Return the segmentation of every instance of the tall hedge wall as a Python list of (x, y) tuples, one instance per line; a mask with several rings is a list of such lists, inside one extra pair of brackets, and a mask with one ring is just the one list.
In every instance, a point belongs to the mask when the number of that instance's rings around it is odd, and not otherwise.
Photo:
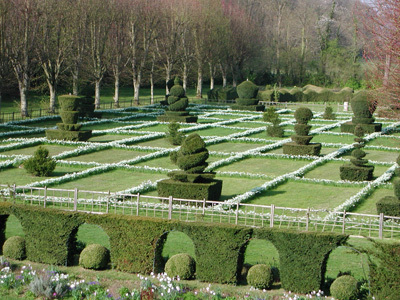
[(283, 287), (287, 290), (306, 293), (320, 288), (324, 278), (326, 262), (330, 252), (337, 246), (346, 241), (348, 236), (324, 233), (303, 232), (264, 228), (257, 229), (223, 224), (200, 223), (116, 215), (99, 215), (64, 211), (27, 206), (15, 205), (0, 202), (0, 247), (4, 242), (5, 222), (9, 214), (14, 214), (21, 222), (25, 235), (28, 260), (50, 264), (64, 265), (69, 263), (74, 252), (76, 235), (78, 229), (81, 224), (86, 223), (99, 225), (108, 234), (110, 241), (111, 261), (116, 268), (122, 271), (144, 273), (149, 273), (163, 266), (161, 254), (163, 245), (169, 231), (178, 230), (187, 234), (192, 240), (195, 247), (196, 261), (196, 278), (202, 281), (224, 283), (237, 283), (244, 260), (244, 254), (249, 238), (256, 238), (270, 240), (278, 250), (280, 258), (280, 271)]

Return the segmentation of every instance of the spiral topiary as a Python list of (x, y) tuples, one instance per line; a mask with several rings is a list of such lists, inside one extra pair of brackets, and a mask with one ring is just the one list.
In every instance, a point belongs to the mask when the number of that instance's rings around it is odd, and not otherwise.
[(169, 97), (168, 97), (167, 101), (169, 105), (168, 108), (169, 111), (185, 111), (185, 110), (188, 105), (188, 99), (185, 95), (185, 91), (183, 87), (180, 84), (179, 79), (180, 78), (176, 77), (174, 82), (174, 86), (171, 88)]
[(165, 266), (165, 271), (169, 277), (173, 278), (179, 276), (181, 280), (182, 279), (187, 280), (187, 279), (191, 279), (194, 277), (196, 265), (195, 261), (190, 255), (185, 253), (180, 253), (182, 254), (176, 254), (169, 258)]
[(260, 289), (270, 289), (272, 285), (273, 279), (273, 275), (270, 267), (264, 264), (259, 264), (252, 266), (249, 270), (247, 276), (247, 280), (248, 284), (255, 288)]
[(3, 245), (3, 254), (5, 257), (17, 260), (24, 260), (26, 257), (25, 239), (19, 236), (15, 236), (8, 238)]
[(335, 299), (342, 300), (354, 300), (358, 299), (359, 290), (358, 289), (358, 283), (356, 279), (352, 276), (350, 275), (344, 275), (335, 279), (330, 288), (331, 297), (332, 295)]
[(83, 267), (83, 268), (90, 269), (98, 270), (105, 269), (110, 261), (110, 254), (108, 249), (101, 245), (97, 244), (92, 244), (84, 248), (80, 255), (79, 260), (79, 265)]

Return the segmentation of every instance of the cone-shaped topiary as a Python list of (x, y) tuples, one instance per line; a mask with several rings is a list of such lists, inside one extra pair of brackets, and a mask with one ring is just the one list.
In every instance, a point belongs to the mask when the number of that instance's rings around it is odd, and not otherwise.
[(35, 151), (33, 156), (25, 161), (24, 163), (24, 167), (27, 171), (29, 173), (35, 176), (49, 176), (54, 170), (56, 166), (56, 162), (53, 158), (49, 157), (49, 151), (45, 148), (43, 146), (39, 146), (39, 148)]
[(209, 158), (209, 153), (203, 140), (196, 132), (186, 137), (183, 141), (179, 150), (170, 154), (170, 157), (173, 163), (177, 164), (181, 170), (169, 172), (168, 175), (171, 179), (160, 181), (157, 186), (159, 196), (164, 197), (173, 195), (174, 197), (190, 199), (202, 199), (219, 200), (222, 187), (222, 181), (214, 179), (216, 173), (212, 172), (203, 172), (209, 164), (205, 161)]
[(288, 143), (283, 145), (283, 154), (300, 155), (320, 155), (321, 145), (320, 143), (309, 144), (313, 136), (309, 135), (309, 133), (311, 126), (306, 124), (314, 117), (312, 111), (308, 108), (304, 107), (300, 107), (295, 111), (294, 116), (297, 122), (294, 128), (296, 134), (291, 136), (293, 143)]
[(8, 238), (3, 245), (3, 254), (5, 257), (17, 260), (23, 260), (26, 258), (25, 239), (19, 236), (15, 236)]
[(92, 244), (84, 248), (80, 255), (79, 260), (79, 265), (83, 267), (83, 268), (90, 269), (98, 270), (105, 269), (110, 261), (110, 254), (108, 249), (101, 245), (97, 244)]
[(272, 126), (267, 126), (267, 132), (268, 136), (275, 137), (283, 137), (284, 133), (284, 129), (280, 125), (281, 119), (280, 121), (279, 115), (275, 110), (274, 106), (270, 106), (264, 113), (263, 115), (263, 119), (264, 121), (272, 123)]
[(354, 132), (355, 125), (361, 125), (366, 133), (370, 133), (374, 132), (381, 131), (382, 124), (378, 123), (374, 123), (375, 119), (372, 115), (376, 109), (376, 102), (370, 99), (369, 95), (367, 91), (360, 91), (350, 101), (351, 105), (354, 115), (351, 122), (345, 123), (341, 125), (341, 132)]
[(364, 159), (366, 153), (362, 149), (364, 146), (364, 139), (362, 138), (364, 135), (364, 128), (360, 125), (355, 126), (354, 134), (357, 136), (354, 140), (357, 144), (354, 145), (355, 149), (352, 152), (352, 156), (350, 159), (351, 164), (347, 164), (340, 167), (340, 176), (342, 180), (359, 181), (372, 180), (373, 174), (374, 166), (368, 165), (368, 160)]
[(239, 98), (236, 99), (236, 104), (232, 105), (232, 109), (243, 110), (259, 111), (263, 111), (264, 110), (264, 106), (262, 105), (258, 105), (259, 99), (257, 98), (259, 87), (250, 81), (245, 81), (243, 82), (237, 86), (236, 90), (239, 97)]
[(247, 283), (251, 286), (258, 289), (270, 289), (272, 285), (273, 279), (273, 275), (270, 267), (264, 264), (259, 264), (252, 266), (249, 270), (247, 276)]
[(165, 271), (170, 278), (178, 277), (185, 280), (191, 279), (194, 277), (196, 265), (195, 260), (188, 254), (184, 253), (180, 253), (180, 254), (173, 255), (173, 256), (169, 258), (165, 266)]
[(185, 136), (182, 132), (179, 131), (180, 127), (179, 123), (173, 121), (168, 124), (168, 128), (167, 137), (168, 141), (173, 145), (181, 145), (182, 142)]
[(325, 109), (323, 116), (324, 119), (328, 120), (332, 120), (336, 119), (336, 117), (334, 113), (333, 112), (333, 108), (331, 106), (327, 106)]
[(344, 275), (335, 279), (330, 288), (331, 297), (332, 295), (335, 299), (342, 300), (354, 300), (358, 299), (359, 290), (358, 289), (358, 283), (356, 279), (352, 276), (350, 275)]

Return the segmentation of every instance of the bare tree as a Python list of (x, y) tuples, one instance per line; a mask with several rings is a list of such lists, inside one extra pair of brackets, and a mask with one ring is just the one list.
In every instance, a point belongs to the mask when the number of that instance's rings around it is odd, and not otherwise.
[(43, 0), (38, 4), (38, 9), (40, 13), (38, 36), (36, 51), (39, 62), (44, 72), (50, 94), (49, 111), (55, 112), (57, 86), (61, 72), (63, 71), (64, 63), (69, 51), (71, 42), (70, 37), (67, 33), (68, 29), (67, 28), (69, 20), (69, 10), (58, 1), (56, 0)]
[(6, 41), (7, 27), (8, 21), (9, 7), (10, 3), (6, 0), (0, 0), (0, 109), (1, 107), (3, 87), (3, 82), (7, 76), (9, 69), (9, 62), (6, 55), (7, 48), (6, 45)]
[(18, 82), (20, 95), (20, 102), (21, 116), (25, 117), (28, 116), (28, 108), (27, 93), (29, 89), (31, 77), (36, 64), (34, 56), (37, 39), (38, 27), (40, 17), (37, 8), (38, 0), (10, 0), (10, 6), (8, 24), (6, 38), (7, 55), (11, 63)]

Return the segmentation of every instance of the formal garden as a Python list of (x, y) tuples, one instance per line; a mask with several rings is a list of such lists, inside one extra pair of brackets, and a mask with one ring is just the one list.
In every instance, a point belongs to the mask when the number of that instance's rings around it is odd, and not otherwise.
[[(302, 103), (294, 108), (264, 107), (257, 96), (258, 89), (244, 81), (235, 104), (196, 104), (188, 102), (183, 90), (173, 89), (164, 103), (146, 106), (94, 111), (87, 97), (60, 96), (61, 116), (47, 116), (0, 124), (0, 180), (4, 202), (0, 207), (4, 249), (1, 289), (5, 294), (31, 298), (104, 299), (111, 297), (122, 299), (230, 298), (296, 299), (309, 298), (322, 299), (326, 294), (342, 299), (369, 298), (372, 283), (374, 293), (389, 293), (381, 284), (397, 271), (389, 275), (367, 262), (367, 253), (391, 265), (396, 259), (387, 254), (397, 250), (393, 243), (399, 238), (398, 178), (396, 179), (400, 137), (398, 120), (373, 116), (361, 91), (352, 100), (353, 111), (337, 111), (335, 106)], [(96, 279), (117, 276), (118, 271), (126, 271), (125, 285), (109, 290)], [(236, 293), (218, 283), (239, 284)], [(32, 269), (31, 263), (52, 265), (42, 270)], [(93, 281), (86, 281), (79, 274), (87, 269)], [(383, 246), (361, 236), (384, 239)], [(142, 277), (133, 279), (129, 273), (140, 273)], [(215, 283), (215, 289), (202, 282)]]

